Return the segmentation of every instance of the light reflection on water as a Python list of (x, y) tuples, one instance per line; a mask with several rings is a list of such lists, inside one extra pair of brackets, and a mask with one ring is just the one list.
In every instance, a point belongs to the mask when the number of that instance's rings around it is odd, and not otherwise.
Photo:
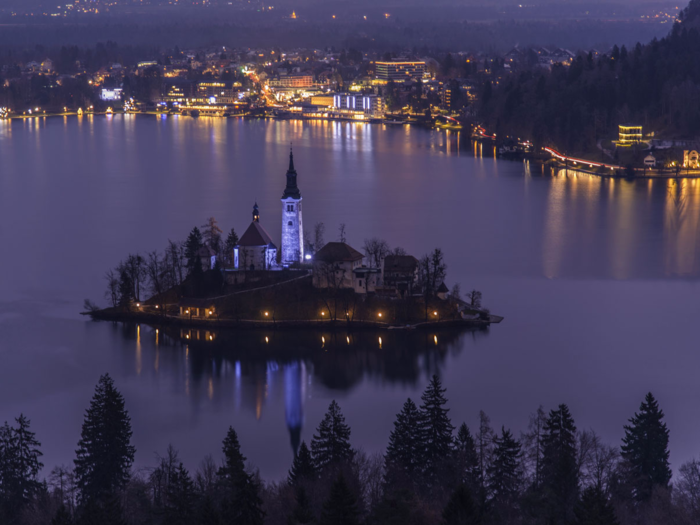
[[(430, 373), (439, 372), (446, 383), (453, 421), (473, 424), (481, 408), (495, 421), (520, 431), (539, 404), (570, 403), (579, 428), (595, 427), (607, 441), (618, 443), (624, 423), (650, 388), (660, 400), (670, 422), (673, 466), (696, 454), (700, 420), (694, 400), (700, 397), (696, 326), (700, 311), (698, 244), (700, 213), (700, 182), (667, 180), (627, 181), (552, 170), (538, 165), (493, 159), (491, 146), (471, 143), (464, 133), (352, 123), (126, 116), (88, 116), (0, 122), (0, 245), (10, 251), (0, 261), (0, 421), (26, 413), (43, 441), (47, 467), (71, 460), (85, 409), (99, 375), (108, 371), (124, 393), (132, 418), (139, 465), (149, 465), (154, 453), (173, 443), (191, 469), (208, 453), (218, 451), (229, 424), (237, 428), (246, 454), (269, 479), (283, 476), (299, 438), (308, 440), (332, 398), (337, 398), (353, 430), (352, 442), (372, 452), (384, 449), (394, 416), (408, 396), (417, 401)], [(259, 201), (262, 222), (274, 240), (280, 237), (280, 201), (290, 146), (293, 142), (307, 228), (323, 220), (328, 241), (337, 239), (339, 222), (346, 223), (350, 245), (360, 249), (365, 238), (379, 236), (417, 256), (437, 246), (445, 250), (449, 282), (483, 291), (486, 306), (506, 320), (486, 333), (450, 335), (424, 333), (416, 342), (394, 340), (393, 333), (298, 334), (279, 339), (279, 334), (240, 335), (228, 341), (184, 341), (166, 331), (87, 322), (77, 315), (85, 298), (103, 302), (104, 271), (130, 253), (163, 249), (168, 239), (179, 240), (213, 214), (226, 232), (234, 226), (239, 234), (249, 225), (252, 202)]]

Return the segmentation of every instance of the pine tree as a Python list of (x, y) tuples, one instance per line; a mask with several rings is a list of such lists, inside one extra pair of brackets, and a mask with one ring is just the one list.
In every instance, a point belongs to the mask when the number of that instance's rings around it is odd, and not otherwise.
[(51, 525), (73, 525), (74, 522), (70, 513), (64, 504), (61, 504), (51, 521)]
[(521, 446), (513, 437), (511, 432), (503, 427), (501, 436), (494, 438), (495, 448), (493, 454), (493, 460), (487, 471), (488, 487), (494, 506), (504, 512), (512, 512), (517, 504), (521, 479), (519, 464), (521, 452)]
[(288, 525), (303, 525), (312, 523), (316, 520), (312, 509), (310, 500), (304, 487), (300, 486), (296, 492), (296, 504), (294, 509), (288, 520)]
[(227, 237), (224, 248), (226, 261), (230, 264), (233, 264), (233, 254), (235, 246), (239, 243), (239, 238), (237, 234), (233, 228), (232, 228)]
[(630, 483), (633, 488), (634, 497), (639, 501), (645, 501), (651, 498), (654, 487), (668, 487), (672, 475), (669, 463), (669, 432), (663, 419), (664, 415), (653, 395), (648, 393), (639, 410), (630, 420), (630, 425), (625, 427), (625, 433), (621, 450), (621, 454), (628, 464), (631, 475)]
[(405, 403), (401, 411), (396, 417), (394, 428), (391, 432), (385, 460), (387, 479), (390, 483), (398, 478), (412, 477), (419, 471), (423, 464), (424, 450), (424, 443), (421, 433), (420, 426), (424, 416), (413, 401), (409, 398)]
[(584, 491), (580, 500), (576, 506), (574, 512), (575, 518), (573, 522), (574, 525), (619, 525), (613, 507), (601, 489), (596, 487), (588, 487)]
[(341, 474), (333, 484), (329, 497), (324, 504), (321, 516), (320, 525), (360, 525), (359, 512), (356, 499), (350, 490), (344, 478)]
[(245, 472), (245, 463), (246, 459), (241, 452), (237, 435), (234, 429), (230, 427), (226, 437), (223, 442), (224, 464), (219, 470), (218, 474), (223, 490), (223, 522), (239, 525), (261, 525), (264, 518), (258, 484), (251, 474)]
[(197, 514), (198, 519), (195, 523), (198, 525), (221, 525), (222, 520), (218, 510), (211, 496), (207, 495), (204, 495), (201, 500)]
[(187, 263), (188, 276), (197, 276), (202, 275), (203, 271), (200, 253), (201, 248), (204, 246), (202, 234), (198, 228), (194, 227), (190, 233), (185, 243), (185, 256)]
[(421, 439), (424, 445), (424, 460), (426, 470), (433, 475), (437, 474), (435, 470), (449, 457), (452, 450), (453, 439), (452, 434), (454, 428), (448, 416), (449, 409), (443, 408), (447, 401), (444, 395), (446, 389), (442, 388), (441, 380), (434, 374), (421, 398), (423, 402), (421, 406), (422, 417), (420, 424)]
[(293, 463), (288, 475), (288, 484), (294, 486), (303, 481), (310, 481), (316, 478), (316, 471), (311, 453), (308, 447), (304, 441), (302, 441), (298, 453), (294, 458)]
[(100, 499), (112, 495), (119, 489), (125, 486), (130, 476), (130, 469), (134, 459), (135, 449), (130, 443), (132, 434), (129, 414), (125, 409), (123, 396), (115, 389), (113, 381), (107, 373), (100, 378), (85, 418), (80, 439), (76, 452), (75, 467), (76, 482), (82, 502), (92, 499)]
[(182, 463), (180, 463), (172, 473), (166, 496), (168, 504), (165, 511), (164, 522), (170, 525), (190, 525), (194, 522), (196, 503), (196, 495), (193, 481)]
[(479, 428), (476, 437), (476, 442), (479, 470), (479, 499), (482, 504), (485, 502), (487, 490), (487, 470), (491, 462), (495, 437), (494, 432), (490, 425), (490, 419), (483, 410), (479, 412)]
[(543, 450), (542, 461), (542, 484), (545, 507), (544, 511), (548, 517), (547, 522), (553, 525), (562, 525), (570, 522), (573, 517), (573, 510), (579, 496), (579, 474), (577, 453), (576, 428), (568, 407), (563, 403), (555, 410), (551, 411), (545, 423), (542, 441)]
[(328, 411), (319, 425), (317, 432), (313, 437), (311, 444), (311, 449), (316, 470), (320, 472), (330, 465), (336, 464), (340, 462), (352, 459), (353, 455), (353, 451), (349, 442), (351, 431), (349, 426), (345, 423), (345, 419), (341, 412), (338, 404), (333, 400), (330, 405)]
[(473, 495), (479, 488), (480, 475), (478, 457), (475, 441), (466, 423), (462, 423), (458, 430), (454, 444), (454, 466), (456, 470), (457, 483), (464, 483)]
[(477, 525), (480, 521), (477, 506), (469, 489), (463, 484), (459, 484), (451, 496), (442, 514), (442, 525)]

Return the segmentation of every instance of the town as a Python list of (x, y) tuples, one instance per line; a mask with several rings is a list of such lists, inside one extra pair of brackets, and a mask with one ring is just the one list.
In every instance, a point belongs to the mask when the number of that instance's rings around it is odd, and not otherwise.
[[(503, 320), (482, 307), (482, 293), (471, 289), (462, 300), (460, 285), (446, 286), (447, 267), (441, 249), (436, 249), (419, 259), (399, 247), (392, 249), (386, 241), (376, 238), (366, 239), (363, 246), (364, 254), (347, 243), (345, 224), (340, 224), (338, 241), (324, 242), (325, 224), (315, 223), (313, 238), (304, 229), (301, 194), (293, 154), (290, 150), (286, 182), (281, 200), (282, 239), (279, 247), (266, 231), (257, 202), (252, 209), (252, 221), (240, 238), (233, 228), (223, 240), (223, 231), (213, 217), (200, 229), (195, 226), (184, 243), (170, 242), (164, 253), (152, 252), (144, 256), (132, 255), (106, 274), (109, 308), (101, 309), (86, 299), (85, 313), (96, 319), (137, 320), (193, 326), (222, 327), (305, 327), (340, 323), (345, 326), (416, 328), (422, 326), (486, 326)], [(207, 332), (204, 337), (213, 340), (213, 336)]]

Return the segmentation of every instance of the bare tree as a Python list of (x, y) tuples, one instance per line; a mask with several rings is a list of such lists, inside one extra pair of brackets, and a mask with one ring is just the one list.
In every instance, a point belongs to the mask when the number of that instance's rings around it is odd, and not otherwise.
[(112, 307), (117, 307), (119, 300), (119, 279), (117, 275), (114, 270), (111, 269), (106, 272), (104, 277), (107, 282), (107, 289), (105, 293), (105, 297), (110, 301)]
[(700, 523), (700, 461), (694, 459), (683, 464), (679, 470), (679, 478), (674, 487), (674, 494), (678, 503), (690, 520), (690, 523)]
[(578, 436), (578, 458), (579, 474), (583, 485), (593, 486), (599, 489), (609, 495), (610, 483), (616, 474), (620, 460), (620, 454), (617, 448), (604, 444), (601, 439), (593, 430), (580, 432)]
[(184, 248), (182, 243), (177, 243), (169, 240), (165, 255), (167, 264), (173, 285), (181, 285), (184, 280), (184, 266), (183, 262), (184, 254)]
[(461, 287), (460, 283), (455, 283), (453, 286), (450, 294), (452, 299), (455, 301), (457, 301), (461, 300)]
[(480, 308), (481, 306), (482, 295), (481, 291), (473, 290), (467, 293), (467, 297), (470, 301), (470, 305), (475, 308)]
[(490, 425), (490, 419), (482, 409), (479, 413), (479, 427), (475, 437), (478, 462), (480, 474), (480, 484), (483, 491), (485, 489), (486, 479), (486, 471), (491, 461), (494, 444), (494, 432)]
[(341, 223), (339, 226), (339, 242), (344, 243), (346, 243), (346, 227), (345, 223)]
[(222, 246), (221, 236), (223, 232), (219, 226), (217, 220), (213, 217), (209, 217), (207, 221), (201, 228), (204, 241), (216, 255), (221, 254)]
[(211, 455), (207, 455), (201, 462), (195, 477), (195, 482), (200, 493), (204, 495), (213, 496), (216, 490), (218, 481), (217, 476), (218, 466)]
[(124, 264), (124, 267), (130, 278), (133, 284), (133, 296), (135, 300), (140, 301), (141, 284), (142, 284), (146, 276), (145, 267), (145, 260), (141, 255), (137, 254), (136, 255), (130, 254)]
[(323, 222), (317, 222), (314, 227), (314, 251), (317, 252), (325, 245), (324, 239), (325, 231), (325, 226)]
[(407, 254), (406, 250), (401, 247), (396, 247), (392, 250), (391, 254), (397, 256), (403, 256), (407, 255)]
[(160, 305), (164, 307), (164, 298), (163, 294), (171, 287), (170, 274), (165, 257), (161, 257), (156, 250), (147, 255), (146, 266), (146, 274), (151, 294), (156, 297)]
[(384, 240), (374, 237), (369, 239), (365, 239), (363, 248), (370, 264), (370, 268), (381, 268), (382, 261), (386, 256), (390, 254), (390, 249), (388, 243)]
[(523, 462), (524, 470), (528, 476), (532, 485), (536, 489), (540, 487), (542, 480), (542, 460), (543, 450), (542, 439), (544, 431), (544, 427), (547, 417), (543, 407), (539, 406), (535, 413), (531, 413), (527, 432), (523, 433), (521, 437), (521, 442), (523, 445)]

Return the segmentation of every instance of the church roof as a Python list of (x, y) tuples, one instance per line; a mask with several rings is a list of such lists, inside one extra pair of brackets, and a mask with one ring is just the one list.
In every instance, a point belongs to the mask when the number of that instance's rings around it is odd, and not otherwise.
[(337, 242), (329, 242), (318, 251), (314, 256), (314, 260), (328, 263), (337, 262), (353, 262), (364, 258), (363, 254), (351, 247), (345, 243)]
[(254, 221), (245, 232), (239, 241), (238, 246), (247, 247), (256, 247), (267, 246), (271, 248), (276, 248), (271, 238), (259, 222)]
[(299, 189), (297, 185), (297, 173), (294, 166), (293, 158), (293, 154), (290, 150), (290, 156), (289, 167), (286, 176), (287, 182), (284, 193), (282, 199), (286, 199), (290, 198), (295, 199), (301, 199), (301, 194)]

